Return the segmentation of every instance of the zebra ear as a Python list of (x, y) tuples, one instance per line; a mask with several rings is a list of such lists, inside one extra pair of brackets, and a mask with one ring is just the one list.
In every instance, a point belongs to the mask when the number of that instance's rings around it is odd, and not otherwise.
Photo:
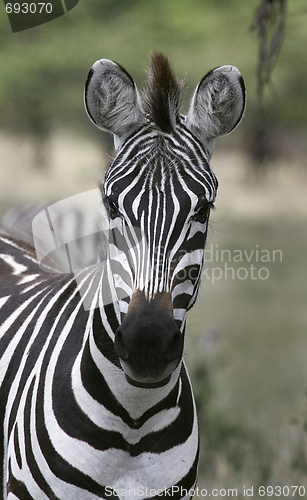
[(197, 87), (193, 96), (189, 112), (186, 118), (186, 124), (199, 138), (209, 150), (210, 154), (212, 154), (215, 139), (232, 131), (239, 123), (244, 113), (246, 96), (244, 82), (239, 70), (235, 66), (226, 65), (215, 69), (209, 72), (201, 81)]
[(129, 74), (120, 66), (114, 62), (106, 59), (102, 59), (95, 62), (89, 73), (85, 87), (85, 107), (88, 114), (93, 123), (100, 129), (108, 131), (115, 135), (115, 145), (119, 145), (133, 130), (139, 127), (145, 120), (144, 116), (141, 109), (138, 91), (134, 82)]

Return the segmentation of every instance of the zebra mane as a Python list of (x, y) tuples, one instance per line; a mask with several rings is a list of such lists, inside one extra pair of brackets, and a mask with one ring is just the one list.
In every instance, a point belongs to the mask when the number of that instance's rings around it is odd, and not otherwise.
[(181, 93), (182, 83), (176, 77), (170, 65), (168, 58), (160, 53), (154, 53), (151, 55), (150, 66), (147, 72), (147, 88), (143, 96), (143, 109), (148, 119), (153, 123), (162, 131), (168, 133), (173, 131), (179, 116), (181, 99)]

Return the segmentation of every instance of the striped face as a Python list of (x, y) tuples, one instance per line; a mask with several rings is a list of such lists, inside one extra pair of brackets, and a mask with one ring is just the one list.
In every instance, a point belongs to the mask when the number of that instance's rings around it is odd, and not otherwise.
[[(125, 238), (114, 237), (119, 247), (121, 241), (124, 247), (119, 249), (126, 255), (124, 248), (128, 241), (130, 259), (123, 259), (121, 276), (125, 276), (125, 289), (130, 292), (121, 304), (122, 312), (127, 313), (129, 301), (135, 291), (143, 292), (146, 299), (151, 302), (158, 293), (164, 292), (171, 295), (174, 317), (181, 329), (184, 325), (185, 314), (195, 301), (200, 279), (209, 213), (216, 195), (217, 181), (208, 164), (208, 156), (199, 142), (186, 127), (183, 118), (174, 133), (168, 134), (159, 133), (148, 126), (147, 131), (141, 130), (125, 143), (107, 172), (103, 188), (103, 198), (110, 217), (110, 226), (113, 231), (124, 234)], [(141, 242), (136, 245), (135, 240)]]
[(212, 71), (202, 79), (194, 94), (188, 116), (180, 115), (180, 86), (164, 56), (157, 54), (152, 57), (147, 90), (141, 99), (130, 75), (117, 64), (107, 60), (97, 61), (90, 71), (86, 86), (85, 101), (88, 114), (97, 126), (114, 134), (117, 153), (107, 172), (101, 191), (110, 220), (109, 273), (114, 281), (123, 321), (115, 333), (115, 347), (128, 381), (134, 384), (149, 387), (165, 384), (182, 359), (184, 330), (186, 313), (195, 301), (200, 282), (209, 213), (215, 199), (217, 182), (209, 164), (215, 138), (232, 130), (240, 120), (244, 107), (244, 87), (242, 78), (236, 67), (224, 66)]
[(185, 126), (183, 118), (181, 123), (172, 134), (163, 134), (150, 128), (140, 131), (124, 143), (115, 160), (108, 170), (103, 188), (103, 198), (110, 217), (111, 234), (110, 259), (112, 263), (112, 247), (115, 247), (115, 267), (112, 274), (121, 277), (116, 288), (122, 298), (120, 305), (124, 319), (116, 334), (115, 346), (129, 380), (149, 384), (167, 381), (170, 374), (177, 365), (182, 355), (186, 312), (195, 301), (200, 282), (209, 213), (216, 195), (217, 181), (208, 164), (205, 151)]

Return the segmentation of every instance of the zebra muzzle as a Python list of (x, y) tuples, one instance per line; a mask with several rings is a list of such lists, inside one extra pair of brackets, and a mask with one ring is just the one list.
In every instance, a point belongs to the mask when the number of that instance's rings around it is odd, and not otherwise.
[(144, 387), (151, 388), (160, 387), (168, 383), (174, 370), (178, 365), (183, 355), (183, 336), (173, 318), (171, 300), (170, 295), (164, 292), (157, 294), (150, 302), (146, 299), (144, 293), (136, 291), (130, 302), (127, 314), (115, 335), (115, 350), (120, 359), (121, 365), (129, 383), (138, 387)]

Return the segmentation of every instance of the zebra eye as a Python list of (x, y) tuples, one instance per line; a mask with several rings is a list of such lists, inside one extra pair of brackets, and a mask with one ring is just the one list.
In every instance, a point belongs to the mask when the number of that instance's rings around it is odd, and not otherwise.
[(205, 223), (207, 220), (210, 210), (210, 208), (214, 208), (214, 205), (209, 203), (210, 204), (206, 203), (206, 204), (201, 205), (197, 211), (195, 213), (192, 218), (192, 220), (193, 220), (200, 223)]
[(105, 205), (110, 217), (112, 220), (119, 216), (119, 211), (117, 203), (109, 197), (105, 196), (103, 199), (103, 201)]

